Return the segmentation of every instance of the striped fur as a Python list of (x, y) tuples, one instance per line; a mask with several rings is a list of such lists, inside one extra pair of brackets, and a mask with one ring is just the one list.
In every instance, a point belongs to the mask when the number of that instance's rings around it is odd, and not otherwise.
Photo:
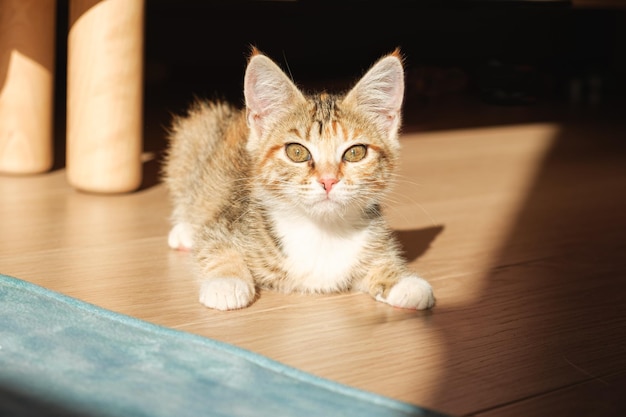
[[(408, 270), (381, 212), (382, 198), (389, 189), (399, 154), (398, 132), (404, 83), (401, 58), (397, 51), (380, 59), (346, 95), (323, 94), (304, 95), (269, 58), (254, 49), (247, 67), (244, 85), (246, 108), (241, 110), (223, 102), (197, 101), (184, 116), (174, 118), (164, 172), (164, 180), (171, 195), (173, 210), (169, 245), (175, 249), (190, 249), (197, 262), (200, 283), (200, 301), (208, 307), (225, 310), (245, 307), (253, 302), (259, 289), (265, 288), (288, 292), (331, 292), (357, 290), (369, 293), (373, 298), (399, 307), (423, 309), (432, 307), (434, 300), (430, 284)], [(287, 155), (286, 146), (292, 143), (300, 144), (305, 160), (296, 162)], [(362, 160), (347, 162), (343, 156), (355, 146), (366, 151)]]

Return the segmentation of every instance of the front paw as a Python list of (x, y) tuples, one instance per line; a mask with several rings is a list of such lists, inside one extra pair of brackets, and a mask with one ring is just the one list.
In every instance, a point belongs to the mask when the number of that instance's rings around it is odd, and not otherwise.
[(381, 295), (377, 296), (377, 300), (384, 302), (396, 307), (422, 310), (430, 308), (436, 303), (431, 285), (426, 280), (414, 275), (409, 275), (400, 279), (390, 290), (386, 298)]
[(238, 278), (213, 278), (203, 282), (200, 291), (200, 302), (207, 307), (222, 310), (230, 310), (242, 308), (248, 306), (252, 301), (254, 297), (254, 286), (242, 279)]

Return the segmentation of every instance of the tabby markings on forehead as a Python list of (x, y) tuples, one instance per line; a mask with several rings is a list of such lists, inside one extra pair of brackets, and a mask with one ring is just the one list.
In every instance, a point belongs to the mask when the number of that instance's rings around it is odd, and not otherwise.
[(302, 135), (299, 129), (295, 128), (292, 128), (288, 133), (298, 137), (298, 138), (302, 138)]
[(318, 96), (314, 96), (312, 101), (314, 106), (311, 117), (313, 121), (313, 125), (317, 124), (319, 137), (324, 136), (324, 132), (330, 130), (330, 133), (334, 135), (336, 130), (334, 125), (339, 117), (338, 110), (336, 107), (336, 98), (326, 93), (323, 93)]
[(336, 98), (325, 93), (324, 93), (316, 97), (315, 96), (313, 101), (315, 106), (314, 111), (314, 118), (325, 123), (329, 122), (333, 119), (337, 117), (336, 106)]

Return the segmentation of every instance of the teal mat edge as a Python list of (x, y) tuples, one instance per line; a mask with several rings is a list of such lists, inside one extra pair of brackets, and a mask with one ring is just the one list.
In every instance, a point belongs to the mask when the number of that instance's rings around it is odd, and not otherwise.
[(155, 324), (120, 313), (115, 312), (43, 287), (36, 284), (0, 273), (0, 284), (30, 291), (40, 296), (66, 303), (71, 306), (90, 314), (97, 315), (121, 324), (153, 332), (168, 337), (175, 337), (191, 343), (202, 345), (236, 355), (250, 362), (276, 373), (283, 374), (291, 378), (320, 387), (327, 390), (341, 394), (355, 397), (362, 401), (390, 408), (404, 413), (432, 417), (449, 417), (449, 416), (430, 409), (415, 405), (350, 386), (314, 375), (237, 346), (205, 337)]

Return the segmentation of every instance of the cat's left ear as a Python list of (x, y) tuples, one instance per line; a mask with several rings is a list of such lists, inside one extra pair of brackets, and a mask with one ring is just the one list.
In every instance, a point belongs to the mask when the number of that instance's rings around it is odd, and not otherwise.
[(304, 97), (295, 85), (279, 67), (270, 59), (254, 48), (245, 73), (244, 82), (244, 93), (246, 104), (248, 124), (258, 139), (277, 121), (297, 104), (305, 101)]
[(391, 138), (396, 136), (400, 126), (401, 110), (404, 93), (404, 71), (401, 53), (397, 48), (394, 52), (382, 58), (373, 65), (346, 96), (344, 102), (371, 116), (376, 125)]

